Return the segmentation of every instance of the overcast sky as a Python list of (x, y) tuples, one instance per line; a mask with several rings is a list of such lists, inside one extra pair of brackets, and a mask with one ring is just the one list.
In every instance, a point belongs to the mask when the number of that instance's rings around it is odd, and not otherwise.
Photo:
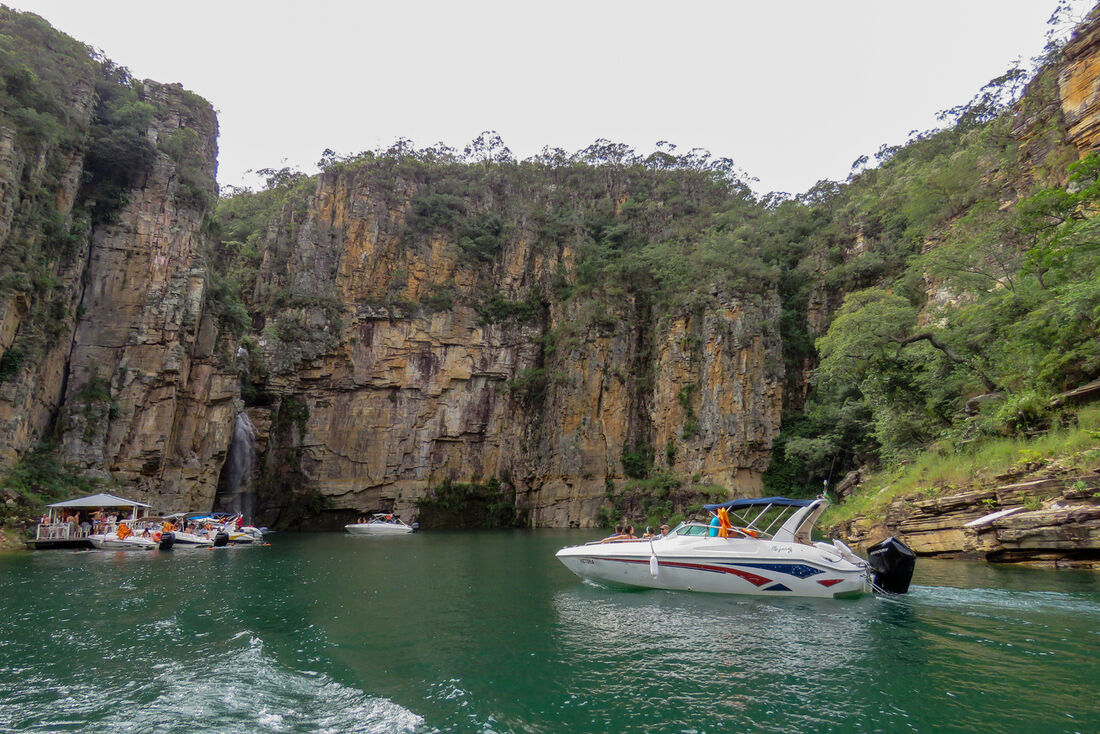
[[(856, 157), (905, 140), (910, 130), (934, 127), (936, 111), (967, 101), (982, 85), (1018, 59), (1039, 54), (1056, 0), (678, 0), (557, 0), (535, 3), (524, 0), (312, 0), (255, 2), (240, 0), (7, 0), (15, 6), (42, 15), (57, 28), (94, 47), (141, 78), (178, 83), (208, 99), (219, 113), (219, 183), (256, 185), (248, 169), (289, 165), (311, 172), (325, 147), (344, 155), (386, 145), (403, 136), (421, 147), (441, 141), (459, 149), (483, 130), (496, 130), (520, 159), (548, 145), (574, 151), (604, 137), (648, 153), (659, 139), (729, 157), (758, 181), (756, 190), (802, 192), (822, 178), (844, 179)], [(1074, 0), (1080, 15), (1093, 0)]]

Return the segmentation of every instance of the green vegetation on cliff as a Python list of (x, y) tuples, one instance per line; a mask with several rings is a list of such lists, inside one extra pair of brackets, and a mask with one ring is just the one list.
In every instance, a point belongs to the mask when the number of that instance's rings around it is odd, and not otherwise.
[[(623, 298), (647, 297), (666, 310), (697, 307), (712, 297), (697, 285), (703, 281), (729, 293), (749, 294), (767, 289), (777, 273), (761, 261), (751, 219), (764, 213), (729, 162), (697, 150), (681, 156), (668, 151), (645, 157), (622, 145), (601, 141), (572, 155), (556, 149), (519, 163), (503, 152), (491, 152), (479, 159), (445, 148), (415, 149), (402, 142), (385, 151), (363, 153), (343, 160), (324, 158), (324, 177), (341, 176), (402, 215), (388, 234), (407, 248), (414, 248), (433, 238), (444, 238), (463, 262), (482, 275), (482, 286), (499, 263), (505, 242), (521, 237), (531, 240), (535, 254), (558, 256), (564, 247), (573, 250), (572, 272), (559, 272), (555, 280), (531, 284), (518, 294), (484, 293), (477, 288), (423, 295), (419, 302), (404, 299), (410, 273), (403, 269), (379, 276), (370, 304), (404, 310), (437, 308), (440, 304), (476, 306), (487, 322), (536, 319), (539, 301), (584, 298), (614, 309)], [(265, 313), (283, 306), (309, 305), (327, 294), (314, 291), (315, 282), (285, 270), (297, 228), (303, 224), (307, 201), (319, 181), (285, 170), (268, 172), (266, 189), (258, 192), (235, 190), (218, 205), (224, 259), (251, 311)], [(483, 135), (472, 149), (495, 151)], [(599, 308), (585, 312), (597, 321)]]
[[(57, 31), (39, 16), (0, 7), (0, 124), (13, 135), (5, 179), (5, 196), (11, 211), (10, 229), (0, 249), (0, 310), (6, 297), (23, 302), (27, 314), (10, 349), (0, 356), (0, 382), (13, 378), (22, 370), (36, 367), (48, 344), (56, 342), (74, 323), (79, 299), (67, 281), (78, 275), (94, 227), (112, 224), (134, 188), (142, 186), (156, 159), (157, 149), (149, 138), (149, 129), (159, 103), (125, 70), (89, 47)], [(183, 154), (187, 141), (164, 141), (165, 152)], [(193, 153), (190, 167), (181, 167), (182, 175), (195, 177)], [(213, 205), (210, 193), (200, 204)], [(195, 134), (183, 126), (178, 135)], [(213, 182), (204, 183), (207, 193)]]
[(896, 499), (902, 497), (926, 498), (949, 495), (1004, 483), (1003, 477), (1022, 477), (1034, 474), (1045, 476), (1050, 473), (1068, 476), (1094, 474), (1100, 467), (1100, 406), (1092, 405), (1079, 410), (1074, 425), (1055, 427), (1045, 435), (1034, 437), (1004, 437), (992, 438), (966, 452), (956, 452), (948, 448), (923, 452), (912, 461), (875, 472), (861, 485), (859, 493), (838, 506), (832, 507), (824, 518), (823, 526), (840, 524), (859, 517), (872, 524), (882, 522), (887, 507)]
[[(1097, 323), (1100, 312), (1100, 258), (1094, 214), (1100, 195), (1100, 162), (1094, 154), (1076, 163), (1074, 150), (1065, 145), (1053, 65), (1047, 67), (1030, 83), (1021, 102), (1011, 105), (1023, 73), (1017, 69), (992, 82), (969, 104), (949, 111), (952, 127), (919, 135), (904, 147), (880, 150), (879, 167), (854, 173), (845, 185), (821, 185), (798, 202), (799, 218), (815, 217), (816, 225), (805, 231), (804, 247), (817, 259), (818, 303), (840, 305), (817, 316), (828, 330), (814, 333), (812, 391), (803, 411), (788, 412), (770, 476), (779, 492), (838, 479), (855, 466), (903, 465), (926, 450), (968, 453), (988, 440), (1031, 435), (1058, 423), (1066, 408), (1056, 395), (1100, 376)], [(1045, 151), (1037, 166), (1033, 150)]]
[[(161, 85), (143, 84), (95, 50), (51, 28), (41, 17), (0, 6), (0, 188), (4, 225), (0, 241), (0, 475), (5, 507), (25, 518), (36, 514), (42, 501), (84, 491), (91, 486), (81, 471), (61, 460), (65, 387), (76, 385), (69, 360), (77, 325), (86, 315), (85, 287), (94, 288), (89, 277), (93, 240), (119, 235), (117, 224), (126, 205), (145, 190), (158, 163), (174, 162), (177, 171), (170, 192), (178, 208), (199, 209), (213, 204), (214, 163), (192, 126), (202, 128), (212, 137), (213, 114), (206, 102), (182, 90), (166, 93)], [(120, 409), (110, 393), (116, 365), (105, 364), (106, 375), (73, 392), (71, 409), (88, 418), (87, 431), (94, 432), (91, 413), (101, 413), (104, 420), (116, 418)], [(142, 291), (151, 284), (133, 281), (132, 286)], [(107, 474), (108, 466), (99, 466), (96, 473)], [(109, 329), (120, 325), (96, 324)]]
[[(769, 352), (767, 378), (785, 381), (783, 423), (765, 482), (768, 492), (804, 495), (858, 467), (900, 467), (933, 456), (973, 455), (1002, 440), (1023, 440), (1072, 422), (1075, 409), (1058, 395), (1100, 376), (1100, 219), (1100, 156), (1083, 157), (1065, 142), (1055, 47), (1032, 80), (1018, 68), (990, 82), (972, 101), (944, 113), (945, 126), (858, 160), (847, 182), (822, 182), (800, 196), (755, 197), (731, 161), (661, 143), (651, 156), (603, 139), (574, 154), (554, 149), (518, 162), (496, 134), (484, 133), (461, 152), (442, 146), (417, 149), (407, 143), (343, 158), (325, 151), (319, 176), (269, 169), (263, 191), (226, 191), (208, 228), (206, 307), (224, 333), (239, 339), (249, 355), (241, 393), (249, 404), (277, 405), (275, 473), (264, 477), (275, 495), (304, 475), (295, 372), (323, 357), (355, 351), (349, 322), (368, 330), (369, 321), (464, 312), (501, 342), (531, 346), (533, 355), (500, 381), (499, 395), (531, 417), (568, 384), (579, 345), (598, 342), (620, 351), (616, 369), (605, 365), (602, 379), (621, 381), (625, 434), (608, 452), (607, 474), (626, 478), (621, 491), (608, 484), (608, 514), (628, 508), (652, 519), (677, 513), (711, 490), (676, 473), (677, 458), (709, 448), (697, 379), (687, 371), (672, 388), (675, 429), (657, 440), (653, 411), (666, 326), (683, 324), (682, 359), (697, 367), (707, 309), (740, 307), (747, 332), (782, 346), (782, 362)], [(80, 263), (96, 227), (109, 227), (158, 161), (175, 166), (177, 203), (201, 213), (212, 203), (201, 136), (187, 127), (156, 137), (148, 132), (162, 102), (128, 73), (32, 16), (0, 8), (0, 116), (11, 151), (11, 232), (0, 253), (0, 315), (20, 313), (20, 327), (0, 354), (0, 386), (31, 383), (50, 344), (63, 344), (79, 316)], [(343, 271), (338, 249), (352, 236), (335, 221), (374, 229), (355, 233), (362, 257)], [(477, 496), (483, 485), (449, 485), (436, 501), (449, 506), (455, 493)], [(771, 434), (744, 437), (764, 452)]]
[(0, 480), (0, 531), (8, 530), (20, 533), (36, 521), (46, 504), (79, 495), (105, 491), (103, 480), (89, 476), (77, 468), (60, 462), (53, 447), (42, 443), (32, 451), (24, 455)]
[[(1028, 74), (1017, 68), (992, 81), (970, 102), (943, 113), (946, 127), (913, 136), (909, 142), (857, 161), (846, 183), (822, 182), (801, 196), (755, 198), (730, 163), (696, 150), (680, 156), (669, 146), (648, 157), (604, 139), (575, 154), (554, 150), (517, 162), (496, 135), (485, 134), (462, 152), (442, 147), (415, 149), (406, 143), (342, 159), (327, 151), (319, 178), (273, 170), (263, 192), (240, 191), (222, 201), (218, 211), (231, 312), (259, 327), (287, 368), (330, 347), (340, 324), (331, 262), (294, 264), (292, 241), (322, 180), (343, 180), (345, 189), (366, 190), (389, 213), (376, 242), (412, 253), (443, 241), (471, 278), (463, 285), (420, 287), (409, 255), (390, 259), (411, 265), (373, 274), (364, 308), (397, 315), (473, 307), (484, 323), (543, 328), (543, 359), (508, 382), (510, 392), (531, 403), (543, 400), (550, 382), (570, 379), (551, 360), (580, 333), (633, 333), (636, 424), (620, 452), (623, 475), (642, 481), (672, 469), (682, 441), (693, 441), (699, 427), (690, 385), (680, 386), (685, 417), (678, 439), (656, 447), (644, 406), (655, 379), (652, 329), (663, 320), (700, 313), (725, 297), (749, 300), (779, 296), (786, 392), (783, 426), (765, 483), (770, 491), (805, 495), (856, 467), (905, 463), (927, 448), (966, 452), (987, 439), (1034, 434), (1060, 421), (1055, 395), (1099, 376), (1100, 259), (1093, 215), (1100, 198), (1100, 159), (1079, 160), (1064, 140), (1056, 80), (1056, 48), (1019, 98)], [(528, 242), (530, 255), (558, 265), (539, 276), (520, 263), (521, 279), (506, 292), (494, 290), (510, 242)], [(547, 313), (568, 314), (548, 329)]]

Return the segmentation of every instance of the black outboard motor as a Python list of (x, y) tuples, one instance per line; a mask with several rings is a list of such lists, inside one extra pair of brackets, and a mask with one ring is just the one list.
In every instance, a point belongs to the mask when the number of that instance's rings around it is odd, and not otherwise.
[(172, 548), (175, 540), (175, 536), (173, 532), (163, 532), (161, 535), (158, 546), (160, 550), (168, 550)]
[(214, 547), (223, 547), (228, 545), (229, 539), (229, 533), (222, 531), (215, 533), (214, 543)]
[(914, 570), (916, 558), (916, 554), (901, 541), (891, 536), (868, 549), (868, 561), (873, 571), (873, 582), (876, 587), (888, 593), (903, 594), (908, 590)]

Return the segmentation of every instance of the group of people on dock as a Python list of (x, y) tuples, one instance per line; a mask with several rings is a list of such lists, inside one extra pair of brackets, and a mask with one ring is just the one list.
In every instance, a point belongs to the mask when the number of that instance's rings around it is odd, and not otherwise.
[(602, 543), (615, 542), (621, 542), (655, 540), (663, 538), (669, 534), (670, 530), (667, 524), (661, 524), (656, 533), (651, 526), (647, 526), (641, 537), (635, 536), (635, 529), (633, 525), (628, 524), (616, 526), (615, 533), (601, 540)]
[(81, 535), (85, 536), (92, 533), (102, 533), (117, 525), (119, 520), (117, 513), (107, 513), (102, 507), (89, 514), (78, 511), (68, 515), (62, 514), (57, 517), (51, 517), (49, 513), (43, 514), (39, 520), (39, 524), (45, 526), (69, 526), (73, 532), (79, 530)]

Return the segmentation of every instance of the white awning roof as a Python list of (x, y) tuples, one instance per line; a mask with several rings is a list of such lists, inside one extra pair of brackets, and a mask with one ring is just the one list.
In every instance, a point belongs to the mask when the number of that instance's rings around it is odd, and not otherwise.
[(99, 493), (93, 495), (48, 505), (46, 507), (57, 508), (82, 508), (93, 507), (97, 508), (106, 507), (150, 507), (150, 505), (143, 503), (118, 497), (107, 493)]

